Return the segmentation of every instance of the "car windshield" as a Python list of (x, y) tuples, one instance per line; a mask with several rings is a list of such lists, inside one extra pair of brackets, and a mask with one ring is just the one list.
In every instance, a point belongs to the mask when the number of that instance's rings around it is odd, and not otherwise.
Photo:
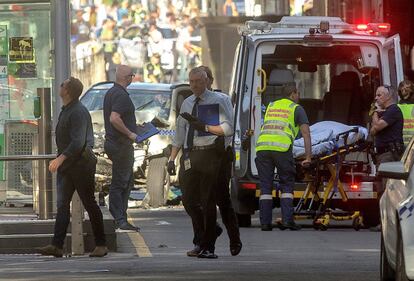
[[(137, 111), (151, 113), (155, 116), (168, 120), (170, 110), (171, 102), (171, 93), (168, 91), (158, 91), (135, 89), (128, 89), (131, 98)], [(89, 111), (103, 110), (103, 103), (104, 97), (108, 89), (90, 89), (81, 99), (81, 101)]]

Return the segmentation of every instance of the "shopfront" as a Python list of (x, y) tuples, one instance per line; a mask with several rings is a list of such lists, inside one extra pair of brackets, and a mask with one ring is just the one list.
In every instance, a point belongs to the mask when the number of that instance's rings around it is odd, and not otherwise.
[[(67, 76), (70, 71), (68, 67), (69, 57), (68, 46), (62, 48), (68, 37), (68, 23), (69, 5), (67, 0), (41, 1), (20, 0), (12, 1), (0, 0), (0, 155), (6, 156), (25, 155), (31, 155), (36, 148), (34, 144), (38, 133), (38, 116), (34, 113), (40, 109), (35, 106), (39, 89), (48, 89), (51, 93), (51, 105), (51, 110), (55, 115), (60, 106), (56, 88), (57, 80)], [(0, 161), (0, 204), (11, 200), (18, 199), (26, 203), (32, 201), (33, 191), (33, 161)], [(61, 22), (57, 21), (58, 17)]]

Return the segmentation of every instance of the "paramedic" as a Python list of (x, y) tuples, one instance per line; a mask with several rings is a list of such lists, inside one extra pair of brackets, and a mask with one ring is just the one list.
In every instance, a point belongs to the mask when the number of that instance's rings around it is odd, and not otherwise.
[(378, 109), (373, 113), (370, 132), (375, 138), (375, 147), (376, 151), (377, 165), (385, 162), (398, 161), (400, 158), (404, 149), (403, 138), (403, 115), (400, 109), (395, 103), (396, 97), (395, 92), (391, 86), (381, 86), (377, 88), (375, 100), (380, 109)]
[(414, 134), (414, 111), (413, 113), (414, 107), (414, 83), (409, 80), (403, 80), (399, 85), (398, 90), (398, 94), (400, 98), (400, 101), (398, 105), (403, 115), (404, 124), (403, 131), (403, 136), (404, 144), (406, 147)]
[(282, 92), (283, 98), (270, 103), (267, 108), (260, 134), (257, 141), (256, 148), (257, 156), (255, 160), (259, 175), (261, 194), (259, 203), (260, 209), (261, 231), (272, 231), (272, 207), (273, 203), (272, 194), (272, 190), (275, 168), (276, 166), (280, 181), (282, 221), (279, 227), (283, 230), (288, 228), (291, 230), (299, 230), (300, 226), (295, 223), (293, 217), (293, 195), (296, 169), (292, 151), (293, 141), (300, 131), (304, 139), (306, 159), (301, 162), (303, 166), (309, 165), (311, 161), (311, 141), (308, 118), (303, 108), (297, 104), (299, 100), (299, 94), (294, 83), (285, 85)]

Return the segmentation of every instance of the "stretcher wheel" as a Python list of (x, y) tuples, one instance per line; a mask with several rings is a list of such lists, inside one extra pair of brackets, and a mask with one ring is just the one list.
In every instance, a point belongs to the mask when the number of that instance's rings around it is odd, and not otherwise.
[(328, 225), (322, 224), (320, 224), (319, 229), (322, 231), (326, 231), (328, 229)]
[(354, 218), (352, 222), (352, 227), (357, 231), (359, 231), (363, 226), (363, 218), (360, 216), (358, 216)]
[(316, 230), (326, 231), (328, 229), (329, 221), (329, 216), (325, 216), (327, 215), (319, 217), (315, 219), (314, 218), (313, 224), (313, 228)]

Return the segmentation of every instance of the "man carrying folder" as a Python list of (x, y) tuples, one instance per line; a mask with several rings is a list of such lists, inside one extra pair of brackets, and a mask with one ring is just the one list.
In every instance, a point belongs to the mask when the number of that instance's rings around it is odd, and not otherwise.
[(230, 100), (207, 89), (208, 79), (206, 72), (201, 68), (196, 68), (191, 70), (189, 75), (190, 85), (193, 94), (183, 102), (177, 122), (175, 135), (172, 145), (172, 150), (168, 167), (169, 174), (175, 174), (175, 166), (174, 162), (180, 149), (183, 148), (183, 154), (180, 160), (181, 166), (179, 180), (183, 190), (183, 204), (192, 221), (195, 235), (199, 235), (200, 245), (198, 258), (218, 258), (215, 254), (216, 226), (216, 209), (215, 186), (222, 156), (224, 152), (224, 137), (233, 135), (232, 106)]

